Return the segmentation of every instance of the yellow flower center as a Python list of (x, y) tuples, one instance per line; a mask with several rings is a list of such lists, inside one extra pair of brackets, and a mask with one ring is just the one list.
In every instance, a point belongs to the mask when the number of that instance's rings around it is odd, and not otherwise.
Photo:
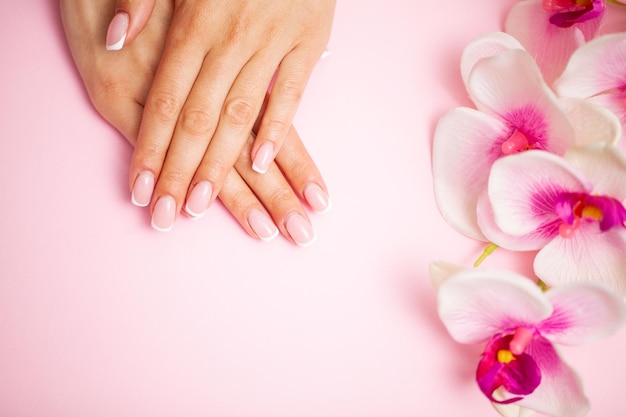
[(507, 364), (514, 360), (515, 360), (515, 356), (513, 354), (510, 350), (502, 349), (497, 352), (497, 358), (498, 362), (505, 364)]

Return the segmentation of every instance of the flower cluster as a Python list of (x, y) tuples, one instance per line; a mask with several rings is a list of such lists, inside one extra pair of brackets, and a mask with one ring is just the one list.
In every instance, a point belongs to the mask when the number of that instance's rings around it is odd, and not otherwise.
[(552, 416), (585, 416), (589, 405), (576, 374), (560, 358), (553, 344), (580, 344), (616, 332), (626, 321), (626, 118), (626, 33), (601, 33), (605, 17), (626, 0), (522, 0), (511, 9), (502, 32), (485, 33), (471, 41), (464, 50), (460, 64), (462, 77), (474, 107), (456, 107), (440, 118), (434, 135), (432, 161), (435, 198), (443, 218), (463, 235), (489, 243), (488, 252), (499, 246), (512, 251), (535, 251), (533, 279), (510, 272), (462, 268), (441, 262), (432, 264), (431, 276), (438, 291), (439, 316), (453, 338), (462, 343), (486, 343), (485, 350), (475, 373), (479, 388), (503, 415), (520, 415), (534, 410)]

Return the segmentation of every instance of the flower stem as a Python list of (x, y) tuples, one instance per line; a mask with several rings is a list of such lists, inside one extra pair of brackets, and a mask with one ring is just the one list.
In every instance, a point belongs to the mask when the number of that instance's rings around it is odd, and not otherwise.
[(618, 2), (620, 1), (614, 0), (606, 0), (607, 3), (616, 4), (614, 5), (622, 6), (626, 6), (626, 4), (622, 3)]
[(484, 260), (496, 250), (499, 246), (493, 243), (490, 243), (484, 250), (483, 252), (473, 265), (474, 267), (478, 267)]

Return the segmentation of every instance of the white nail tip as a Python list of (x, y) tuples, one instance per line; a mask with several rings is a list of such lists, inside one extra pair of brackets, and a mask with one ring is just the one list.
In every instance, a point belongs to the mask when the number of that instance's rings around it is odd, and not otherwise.
[(116, 43), (112, 45), (106, 45), (106, 49), (110, 51), (116, 51), (121, 50), (124, 45), (125, 40), (126, 38), (126, 34), (124, 34), (120, 40)]

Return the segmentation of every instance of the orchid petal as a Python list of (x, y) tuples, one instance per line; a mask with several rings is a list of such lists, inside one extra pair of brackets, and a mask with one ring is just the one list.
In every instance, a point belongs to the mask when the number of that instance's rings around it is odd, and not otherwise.
[(494, 219), (493, 209), (486, 192), (479, 197), (477, 207), (478, 219), (478, 223), (483, 233), (489, 241), (496, 243), (500, 247), (510, 250), (519, 251), (530, 251), (539, 249), (546, 245), (552, 238), (551, 234), (543, 233), (543, 229), (534, 230), (526, 235), (512, 235), (504, 232), (499, 228)]
[[(491, 403), (501, 416), (506, 417), (530, 417), (536, 412), (533, 410), (521, 407), (514, 403), (507, 404)], [(494, 394), (494, 397), (498, 400), (504, 400), (498, 396), (499, 392), (498, 389)]]
[(587, 98), (620, 89), (624, 87), (626, 72), (626, 32), (601, 36), (582, 46), (573, 53), (563, 73), (554, 84), (555, 91), (561, 96)]
[(502, 331), (541, 322), (552, 314), (552, 307), (540, 288), (527, 278), (509, 271), (477, 270), (465, 270), (455, 274), (441, 284), (438, 295), (439, 316), (453, 338), (459, 342), (471, 344), (488, 340)]
[(626, 229), (617, 227), (601, 232), (597, 223), (587, 223), (578, 228), (574, 237), (568, 239), (557, 235), (552, 241), (539, 251), (534, 261), (534, 269), (537, 276), (549, 285), (559, 285), (571, 282), (582, 281), (601, 283), (607, 286), (622, 296), (626, 296)]
[(622, 129), (622, 135), (617, 144), (626, 155), (626, 92), (622, 91), (617, 91), (615, 92), (607, 93), (594, 96), (586, 100), (603, 107), (614, 113), (620, 122)]
[(467, 86), (470, 72), (478, 61), (484, 58), (496, 55), (504, 51), (512, 49), (524, 49), (522, 45), (512, 36), (504, 32), (489, 32), (478, 37), (469, 42), (462, 53), (461, 60), (461, 72), (464, 84)]
[(429, 274), (431, 281), (431, 283), (436, 292), (437, 292), (441, 284), (451, 276), (456, 273), (464, 269), (463, 267), (458, 265), (443, 261), (438, 261), (436, 262), (432, 262), (429, 266)]
[(619, 151), (615, 146), (599, 144), (582, 147), (572, 148), (566, 154), (565, 159), (575, 166), (580, 169), (593, 184), (593, 195), (605, 195), (622, 201), (626, 201), (626, 156)]
[(576, 145), (579, 146), (595, 143), (605, 143), (614, 144), (618, 143), (622, 136), (622, 126), (620, 121), (615, 114), (605, 107), (587, 100), (579, 98), (569, 98), (563, 97), (558, 100), (567, 115), (575, 131)]
[(522, 407), (534, 410), (540, 413), (556, 417), (581, 417), (587, 414), (590, 407), (589, 402), (584, 394), (580, 380), (572, 369), (560, 359), (558, 354), (550, 342), (542, 337), (538, 337), (529, 347), (532, 355), (542, 372), (542, 379), (541, 383), (534, 392), (526, 396), (516, 404)]
[(479, 193), (486, 187), (490, 166), (502, 153), (497, 149), (500, 145), (494, 145), (494, 138), (507, 136), (508, 128), (498, 120), (485, 114), (469, 108), (457, 108), (450, 111), (439, 120), (434, 137), (432, 157), (435, 200), (443, 218), (458, 231), (474, 239), (485, 240), (477, 225), (476, 214), (476, 204)]
[(569, 345), (581, 345), (615, 334), (623, 325), (626, 320), (626, 305), (623, 300), (607, 288), (599, 285), (584, 283), (571, 284), (573, 285), (555, 287), (547, 291), (546, 295), (554, 307), (554, 313), (539, 326), (540, 333), (553, 343)]
[(494, 213), (494, 219), (499, 228), (505, 233), (517, 236), (534, 236), (538, 238), (537, 242), (544, 242), (545, 237), (552, 237), (558, 234), (558, 226), (559, 218), (555, 211), (555, 202), (558, 196), (565, 191), (574, 192), (588, 192), (591, 188), (590, 184), (561, 157), (542, 151), (528, 151), (522, 153), (502, 158), (494, 163), (488, 183), (488, 194)]
[(526, 51), (513, 49), (479, 61), (470, 74), (467, 89), (478, 110), (495, 115), (536, 142), (536, 147), (561, 155), (575, 142), (575, 132), (566, 115), (561, 108), (555, 95), (543, 81), (539, 70), (531, 56)]
[(505, 21), (505, 31), (515, 37), (536, 60), (548, 85), (552, 85), (553, 81), (558, 77), (566, 66), (571, 55), (578, 47), (594, 37), (603, 19), (598, 18), (575, 24), (567, 29), (553, 25), (549, 20), (550, 14), (543, 9), (541, 0), (526, 0), (518, 3), (512, 7)]

